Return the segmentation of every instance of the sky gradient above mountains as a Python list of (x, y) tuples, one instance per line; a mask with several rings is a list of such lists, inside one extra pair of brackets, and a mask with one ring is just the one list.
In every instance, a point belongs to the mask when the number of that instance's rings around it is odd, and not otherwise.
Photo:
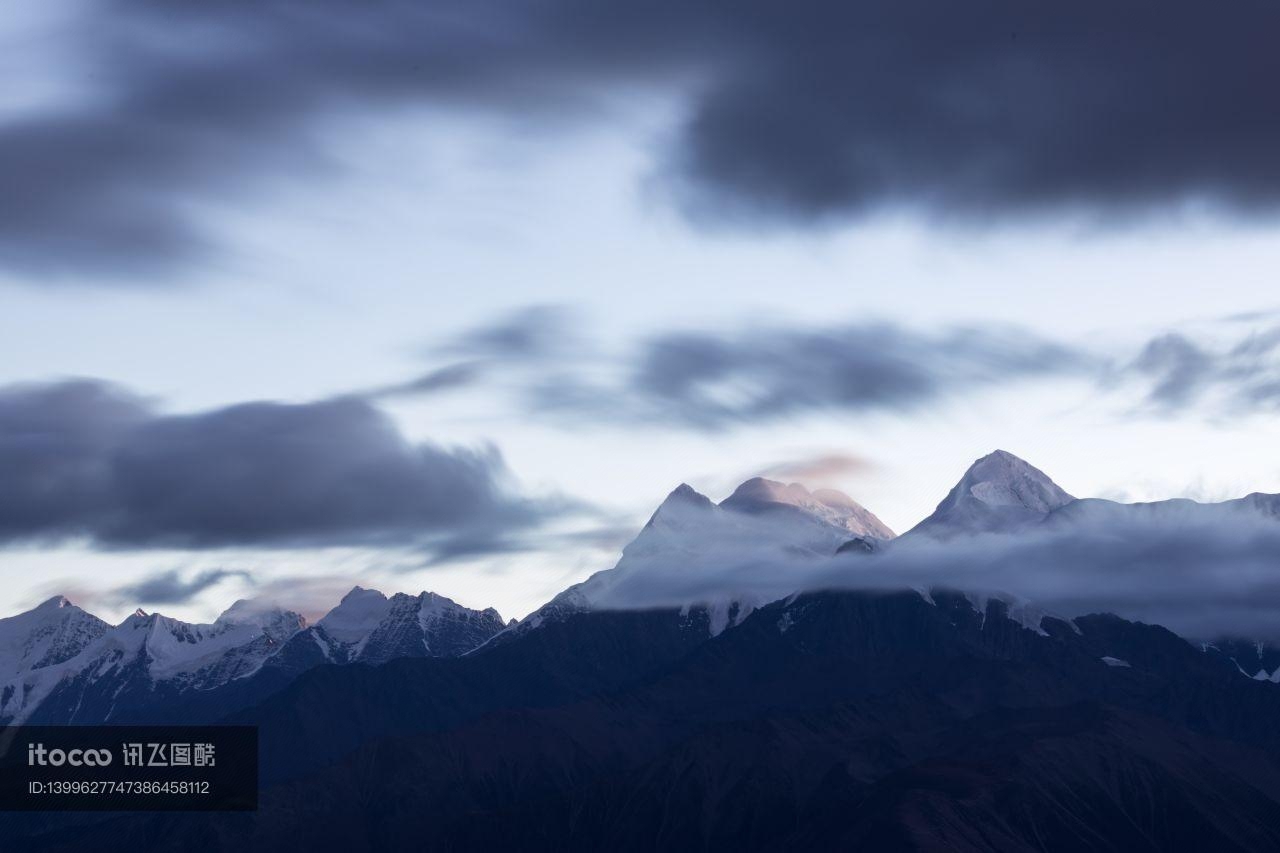
[(327, 1), (163, 7), (127, 0), (51, 0), (0, 21), (0, 72), (13, 81), (0, 106), (0, 612), (16, 612), (65, 591), (119, 622), (139, 603), (204, 623), (230, 599), (306, 591), (298, 605), (317, 613), (356, 583), (383, 589), (443, 589), (467, 604), (523, 615), (612, 561), (678, 481), (720, 499), (754, 475), (855, 495), (890, 529), (904, 532), (926, 517), (968, 461), (1007, 446), (1052, 472), (1070, 494), (1139, 501), (1280, 492), (1273, 423), (1280, 406), (1280, 307), (1273, 298), (1279, 205), (1273, 4), (1078, 4), (1049, 10), (988, 1), (957, 10), (897, 3), (707, 4), (487, 3), (376, 2), (359, 13)]

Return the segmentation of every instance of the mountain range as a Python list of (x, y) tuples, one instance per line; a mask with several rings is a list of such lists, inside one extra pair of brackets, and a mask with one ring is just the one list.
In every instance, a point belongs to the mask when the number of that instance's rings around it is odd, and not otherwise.
[(732, 559), (787, 572), (809, 564), (856, 572), (860, 554), (887, 554), (916, 542), (944, 549), (967, 537), (1015, 537), (1119, 516), (1280, 519), (1280, 496), (1258, 494), (1214, 505), (1175, 501), (1133, 505), (1073, 497), (1031, 464), (1000, 450), (975, 462), (927, 519), (900, 536), (843, 493), (753, 478), (718, 504), (683, 484), (664, 500), (614, 566), (572, 586), (521, 621), (505, 625), (495, 610), (471, 610), (433, 593), (390, 595), (357, 587), (313, 626), (293, 611), (240, 601), (207, 626), (140, 612), (113, 627), (59, 597), (0, 623), (0, 722), (234, 722), (259, 727), (263, 789), (260, 812), (232, 822), (219, 815), (127, 815), (91, 821), (0, 820), (24, 850), (136, 849), (162, 837), (187, 850), (271, 849), (762, 850), (811, 849), (946, 850), (1274, 850), (1280, 842), (1280, 652), (1248, 637), (1187, 640), (1163, 628), (1101, 613), (1066, 618), (1017, 612), (1006, 599), (956, 590), (798, 590), (787, 596), (706, 596), (636, 607), (632, 596), (656, 578), (680, 580)]
[(80, 723), (135, 722), (165, 718), (181, 707), (206, 717), (224, 701), (248, 702), (318, 664), (379, 664), (396, 658), (459, 655), (476, 647), (506, 627), (495, 609), (471, 610), (433, 593), (386, 595), (356, 587), (313, 626), (297, 613), (244, 600), (234, 603), (211, 624), (194, 624), (138, 610), (114, 628), (59, 595), (23, 614), (0, 621), (0, 723)]
[[(237, 601), (211, 624), (192, 624), (140, 610), (113, 627), (59, 595), (26, 612), (0, 621), (0, 722), (123, 722), (162, 719), (176, 709), (205, 718), (255, 702), (315, 666), (359, 663), (375, 665), (406, 657), (455, 657), (489, 644), (500, 645), (574, 613), (635, 607), (639, 588), (652, 586), (654, 577), (692, 577), (717, 561), (745, 559), (784, 571), (804, 562), (819, 564), (837, 554), (882, 552), (915, 540), (946, 542), (969, 536), (1011, 535), (1117, 516), (1151, 516), (1165, 511), (1206, 516), (1243, 513), (1280, 520), (1280, 495), (1255, 494), (1214, 505), (1181, 500), (1136, 504), (1074, 498), (1036, 467), (1000, 449), (974, 462), (931, 515), (900, 537), (871, 512), (843, 493), (752, 477), (718, 504), (683, 483), (668, 495), (612, 567), (570, 587), (523, 620), (506, 624), (495, 609), (472, 610), (434, 593), (388, 595), (356, 586), (313, 626), (296, 612), (251, 601)], [(714, 637), (769, 601), (749, 592), (731, 597), (680, 600), (682, 619), (695, 606), (705, 613), (707, 634)], [(1266, 654), (1255, 640), (1212, 638), (1250, 677), (1280, 679), (1280, 655)]]

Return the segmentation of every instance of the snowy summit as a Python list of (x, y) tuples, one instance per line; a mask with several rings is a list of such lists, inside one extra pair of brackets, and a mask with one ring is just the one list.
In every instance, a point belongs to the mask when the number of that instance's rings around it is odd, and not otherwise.
[(937, 538), (945, 538), (956, 535), (989, 532), (1009, 532), (1030, 523), (1042, 521), (1053, 511), (1076, 500), (1043, 472), (1008, 451), (998, 450), (975, 462), (929, 517), (910, 531), (912, 535), (924, 534)]

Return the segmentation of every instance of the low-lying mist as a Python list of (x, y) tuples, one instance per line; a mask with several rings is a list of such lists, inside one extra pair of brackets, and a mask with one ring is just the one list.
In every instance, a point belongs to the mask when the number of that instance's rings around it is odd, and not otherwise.
[(945, 588), (1018, 600), (1046, 614), (1069, 618), (1093, 612), (1112, 612), (1129, 619), (1159, 624), (1188, 637), (1206, 639), (1224, 635), (1280, 639), (1280, 521), (1250, 510), (1181, 502), (1141, 506), (1089, 502), (1070, 519), (1036, 525), (1020, 532), (961, 536), (945, 540), (907, 535), (872, 553), (847, 553), (830, 557), (761, 547), (757, 541), (735, 545), (728, 541), (685, 559), (662, 553), (626, 561), (599, 587), (598, 606), (625, 608), (651, 607), (737, 600), (759, 605), (797, 592), (830, 589), (888, 590)]

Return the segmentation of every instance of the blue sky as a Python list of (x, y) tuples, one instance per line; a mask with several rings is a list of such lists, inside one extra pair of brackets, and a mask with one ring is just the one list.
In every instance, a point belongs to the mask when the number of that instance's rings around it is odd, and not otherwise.
[[(150, 431), (130, 445), (136, 457), (188, 425), (199, 448), (228, 407), (266, 403), (305, 419), (324, 401), (353, 399), (397, 433), (391, 458), (424, 462), (423, 483), (395, 481), (424, 519), (379, 516), (355, 498), (252, 534), (136, 515), (107, 522), (60, 505), (33, 522), (32, 475), (1, 500), (0, 613), (64, 591), (114, 618), (140, 605), (187, 618), (210, 618), (239, 595), (300, 596), (313, 611), (356, 582), (389, 590), (429, 589), (516, 617), (615, 558), (617, 549), (670, 489), (685, 480), (718, 500), (747, 475), (807, 468), (809, 485), (842, 487), (900, 532), (927, 514), (973, 459), (999, 446), (1030, 460), (1074, 494), (1141, 500), (1177, 496), (1212, 499), (1280, 488), (1273, 431), (1276, 369), (1268, 334), (1280, 326), (1272, 279), (1280, 258), (1267, 158), (1252, 152), (1277, 129), (1254, 121), (1274, 95), (1235, 89), (1235, 110), (1212, 110), (1155, 51), (1148, 74), (1100, 64), (1135, 96), (1177, 86), (1168, 114), (1141, 118), (1165, 129), (1176, 156), (1155, 147), (1138, 118), (1080, 127), (1085, 109), (1063, 100), (1059, 118), (1095, 155), (1023, 152), (1041, 140), (1039, 103), (979, 74), (961, 94), (1004, 104), (985, 130), (997, 142), (922, 140), (929, 127), (879, 103), (894, 93), (834, 90), (823, 83), (834, 70), (794, 54), (835, 11), (817, 3), (776, 45), (697, 16), (671, 43), (581, 20), (606, 55), (564, 47), (557, 23), (483, 4), (414, 26), (474, 40), (469, 49), (395, 34), (418, 18), (413, 4), (390, 3), (356, 23), (282, 3), (257, 30), (234, 3), (186, 18), (126, 3), (73, 2), (10, 15), (0, 39), (4, 76), (24, 82), (0, 99), (0, 151), (7, 151), (6, 180), (27, 203), (0, 205), (0, 377), (12, 409), (0, 457), (19, 465), (30, 440), (31, 390), (85, 377), (137, 398), (131, 416)], [(440, 468), (491, 453), (472, 513), (440, 513)], [(1044, 51), (1034, 84), (1111, 109), (1110, 96), (1090, 95), (1078, 66)], [(125, 591), (156, 575), (191, 579), (218, 568), (233, 574), (173, 601), (133, 602)], [(830, 113), (865, 117), (847, 125), (772, 106), (790, 134), (774, 140), (765, 92), (804, 91)], [(739, 75), (737, 53), (771, 49), (787, 71), (767, 84)], [(924, 52), (935, 37), (885, 15), (883, 38)], [(466, 378), (430, 392), (389, 391), (445, 367)], [(1188, 39), (1181, 3), (1160, 35), (1172, 52)], [(234, 497), (211, 488), (194, 510), (216, 517)], [(919, 115), (967, 129), (930, 101)], [(1204, 80), (1208, 90), (1237, 83), (1230, 68)], [(292, 25), (304, 27), (294, 48), (271, 41)], [(875, 152), (873, 170), (844, 151)]]

